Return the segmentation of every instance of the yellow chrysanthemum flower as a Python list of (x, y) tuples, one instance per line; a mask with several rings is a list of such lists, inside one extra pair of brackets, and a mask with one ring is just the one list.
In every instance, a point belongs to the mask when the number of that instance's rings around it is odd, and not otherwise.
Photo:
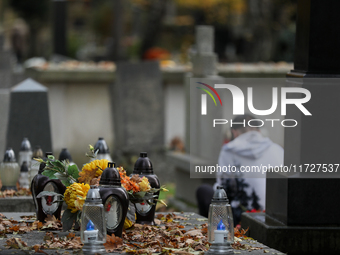
[(83, 166), (82, 170), (79, 174), (80, 177), (78, 179), (79, 182), (83, 183), (90, 184), (91, 180), (100, 176), (105, 168), (107, 168), (108, 164), (109, 161), (105, 159), (100, 159), (102, 160), (95, 160), (88, 163)]
[(141, 191), (143, 191), (148, 192), (151, 188), (148, 180), (145, 176), (141, 179), (143, 180), (137, 184), (139, 185)]
[(68, 207), (71, 211), (73, 213), (77, 212), (78, 210), (82, 210), (83, 205), (86, 198), (87, 193), (90, 188), (91, 187), (87, 184), (78, 183), (74, 183), (72, 184), (66, 188), (66, 190), (64, 194), (64, 199)]

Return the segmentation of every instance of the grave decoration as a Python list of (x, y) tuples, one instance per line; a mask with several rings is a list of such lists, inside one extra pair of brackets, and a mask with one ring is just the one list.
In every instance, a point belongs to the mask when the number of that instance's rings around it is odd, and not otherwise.
[(31, 162), (33, 154), (31, 147), (31, 145), (28, 139), (29, 138), (23, 138), (23, 140), (20, 147), (19, 156), (19, 162), (18, 162), (20, 166), (26, 161), (27, 167), (29, 170), (31, 166)]
[(33, 155), (31, 161), (31, 168), (29, 170), (30, 181), (32, 182), (32, 181), (37, 174), (38, 174), (39, 170), (40, 163), (33, 159), (36, 158), (42, 158), (43, 156), (43, 152), (40, 146), (36, 146), (33, 152)]
[(120, 237), (122, 236), (122, 232), (129, 205), (128, 193), (121, 185), (121, 180), (120, 175), (118, 171), (115, 167), (115, 162), (109, 162), (107, 168), (103, 172), (99, 184), (100, 194), (103, 201), (105, 211), (106, 223), (107, 234), (109, 235), (113, 234)]
[(102, 252), (105, 252), (104, 244), (106, 241), (106, 222), (103, 203), (97, 186), (93, 185), (87, 193), (85, 203), (83, 207), (83, 212), (81, 216), (81, 240), (84, 245), (82, 249), (84, 253), (94, 254)]
[(160, 183), (158, 177), (154, 174), (152, 165), (151, 161), (148, 157), (146, 152), (141, 152), (139, 157), (135, 163), (134, 168), (133, 175), (143, 179), (144, 183), (149, 182), (151, 187), (147, 186), (147, 193), (151, 188), (155, 191), (149, 194), (149, 197), (144, 197), (144, 199), (137, 199), (133, 198), (135, 202), (136, 215), (137, 217), (136, 222), (142, 224), (154, 225), (154, 218), (157, 200), (158, 200), (159, 194)]
[[(37, 218), (40, 222), (44, 222), (48, 215), (55, 215), (56, 219), (60, 219), (61, 215), (62, 204), (60, 198), (65, 191), (65, 186), (61, 181), (56, 178), (50, 178), (42, 173), (47, 169), (47, 166), (43, 159), (40, 159), (41, 161), (38, 174), (33, 178), (31, 185), (31, 189), (36, 211)], [(46, 152), (46, 160), (51, 159), (55, 159), (51, 152)]]
[(108, 161), (112, 161), (112, 157), (111, 159), (109, 148), (106, 142), (103, 137), (99, 137), (97, 142), (96, 143), (94, 147), (95, 152), (96, 151), (98, 150), (97, 157), (95, 158), (100, 159), (107, 159)]
[(29, 175), (28, 170), (27, 162), (25, 160), (21, 166), (20, 173), (20, 175), (18, 181), (20, 188), (29, 189), (30, 185)]
[[(58, 179), (65, 185), (66, 189), (65, 193), (61, 196), (67, 205), (67, 209), (65, 210), (61, 219), (63, 226), (63, 231), (70, 230), (74, 223), (76, 229), (81, 216), (86, 197), (91, 185), (99, 186), (102, 176), (103, 170), (107, 168), (109, 162), (105, 159), (100, 160), (96, 159), (84, 165), (81, 171), (74, 165), (70, 165), (68, 160), (61, 161), (56, 159), (51, 155), (44, 159), (34, 159), (46, 165), (42, 174), (52, 180)], [(117, 167), (121, 180), (121, 184), (127, 191), (129, 198), (139, 199), (138, 201), (154, 199), (152, 200), (157, 202), (154, 198), (154, 193), (161, 191), (168, 191), (163, 187), (156, 189), (151, 187), (147, 177), (140, 178), (137, 174), (136, 176), (128, 177), (123, 167)], [(91, 158), (96, 158), (98, 151), (95, 151), (94, 147), (90, 145), (90, 154), (85, 154)], [(50, 191), (44, 191), (43, 196), (55, 196), (60, 194)], [(133, 222), (124, 216), (125, 221), (127, 222), (126, 226), (132, 226)], [(107, 200), (103, 200), (104, 204)], [(103, 199), (104, 195), (101, 193)]]
[(209, 208), (208, 221), (208, 240), (211, 244), (209, 251), (205, 253), (206, 255), (225, 254), (234, 254), (233, 250), (231, 245), (234, 243), (234, 236), (233, 217), (231, 207), (228, 201), (226, 193), (222, 187), (218, 186), (213, 196), (212, 201)]
[(16, 160), (15, 154), (12, 148), (8, 148), (5, 153), (3, 161), (0, 165), (0, 175), (2, 183), (2, 188), (3, 190), (7, 189), (11, 189), (15, 190), (16, 188), (16, 184), (18, 180), (20, 173), (20, 167)]

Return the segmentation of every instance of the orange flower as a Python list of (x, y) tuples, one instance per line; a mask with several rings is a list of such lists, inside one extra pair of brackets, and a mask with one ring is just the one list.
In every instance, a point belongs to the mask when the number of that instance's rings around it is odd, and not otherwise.
[(117, 169), (119, 172), (121, 179), (121, 183), (124, 188), (128, 191), (132, 191), (131, 190), (135, 193), (140, 191), (140, 189), (139, 185), (128, 176), (126, 176), (126, 171), (122, 168), (124, 167), (117, 167)]

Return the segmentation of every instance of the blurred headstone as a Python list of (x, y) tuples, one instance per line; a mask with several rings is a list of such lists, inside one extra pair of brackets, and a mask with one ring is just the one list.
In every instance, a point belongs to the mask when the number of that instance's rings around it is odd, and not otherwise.
[(7, 147), (12, 147), (16, 154), (18, 155), (22, 139), (27, 136), (33, 146), (38, 145), (45, 151), (52, 151), (51, 133), (50, 124), (48, 100), (48, 89), (42, 85), (31, 79), (26, 79), (26, 80), (13, 87), (10, 94), (10, 101), (9, 116), (7, 132)]
[(0, 163), (3, 159), (3, 156), (5, 152), (6, 148), (6, 137), (8, 121), (9, 106), (10, 98), (10, 90), (8, 89), (2, 89), (0, 88), (0, 136)]
[(155, 171), (160, 178), (161, 182), (166, 180), (169, 173), (165, 160), (164, 147), (164, 99), (160, 68), (158, 62), (144, 62), (140, 63), (118, 63), (117, 68), (117, 74), (115, 83), (112, 87), (113, 89), (112, 98), (114, 121), (114, 132), (115, 136), (114, 147), (114, 156), (122, 161), (129, 161), (132, 168), (136, 159), (134, 157), (139, 155), (140, 152), (146, 151), (153, 163)]
[(3, 50), (4, 36), (0, 34), (0, 160), (1, 162), (6, 149), (6, 136), (8, 120), (8, 116), (10, 97), (10, 88), (12, 84), (11, 81), (12, 76), (11, 67), (11, 53)]
[(116, 81), (113, 87), (113, 96), (112, 100), (113, 104), (115, 135), (115, 146), (116, 150), (127, 151), (138, 153), (141, 151), (147, 151), (151, 149), (160, 148), (164, 146), (164, 100), (163, 89), (161, 81), (161, 73), (158, 62), (144, 62), (139, 64), (125, 63), (118, 63)]
[(196, 43), (196, 52), (191, 56), (192, 60), (193, 68), (193, 73), (194, 77), (202, 77), (212, 75), (217, 75), (217, 66), (216, 68), (217, 60), (217, 56), (214, 52), (214, 28), (211, 26), (205, 26), (196, 26), (196, 33), (195, 37)]

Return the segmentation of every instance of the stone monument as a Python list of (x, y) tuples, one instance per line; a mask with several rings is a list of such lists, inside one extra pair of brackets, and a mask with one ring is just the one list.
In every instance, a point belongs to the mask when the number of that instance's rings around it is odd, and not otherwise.
[(13, 87), (11, 90), (10, 97), (9, 118), (8, 122), (6, 143), (7, 147), (12, 147), (16, 155), (18, 155), (22, 139), (26, 136), (30, 141), (32, 146), (40, 145), (43, 151), (52, 151), (51, 131), (49, 114), (48, 95), (48, 89), (42, 85), (31, 79), (26, 79), (26, 80)]
[[(164, 98), (161, 73), (158, 62), (126, 63), (121, 62), (117, 64), (116, 81), (111, 87), (112, 91), (112, 107), (114, 115), (114, 153), (117, 158), (131, 158), (137, 156), (136, 160), (140, 152), (145, 151), (147, 152), (154, 165), (156, 174), (160, 175), (162, 165), (166, 169), (164, 157)], [(167, 173), (165, 170), (163, 178)]]

